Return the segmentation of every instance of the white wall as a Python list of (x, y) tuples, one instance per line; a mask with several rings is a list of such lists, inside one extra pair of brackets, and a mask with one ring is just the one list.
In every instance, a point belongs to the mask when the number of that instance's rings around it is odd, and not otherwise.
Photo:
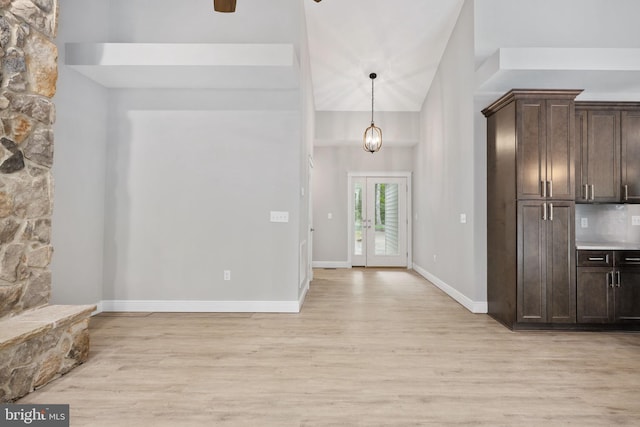
[(297, 0), (268, 0), (269, 8), (263, 7), (265, 0), (242, 0), (237, 2), (236, 12), (232, 14), (213, 12), (213, 0), (109, 0), (110, 8), (109, 22), (111, 42), (172, 43), (294, 43), (298, 48), (300, 19), (301, 2)]
[[(308, 199), (300, 193), (305, 184), (313, 125), (312, 98), (298, 90), (262, 90), (106, 89), (75, 73), (70, 80), (62, 75), (59, 95), (57, 138), (68, 139), (67, 145), (56, 152), (57, 183), (63, 187), (56, 198), (59, 219), (54, 228), (57, 262), (58, 302), (105, 302), (113, 308), (121, 301), (152, 301), (156, 300), (297, 302), (304, 290), (299, 286), (300, 245), (308, 236)], [(308, 91), (310, 80), (302, 6), (297, 0), (273, 0), (265, 14), (257, 0), (240, 1), (236, 15), (213, 13), (212, 2), (155, 0), (152, 8), (145, 0), (78, 1), (62, 0), (60, 46), (65, 42), (293, 43), (301, 60), (301, 85)], [(289, 211), (289, 223), (270, 223), (269, 211)], [(231, 281), (223, 281), (223, 270), (231, 270)]]
[(52, 220), (52, 240), (55, 251), (52, 262), (52, 303), (64, 303), (79, 304), (95, 303), (102, 299), (104, 199), (105, 191), (105, 175), (106, 127), (108, 99), (107, 90), (64, 65), (65, 42), (78, 41), (104, 41), (107, 37), (107, 24), (104, 17), (108, 16), (109, 2), (80, 0), (60, 0), (59, 32), (56, 41), (59, 52), (59, 74), (55, 99), (57, 118), (54, 129), (55, 143), (53, 173), (55, 182), (54, 193), (54, 208)]
[[(462, 9), (421, 112), (422, 130), (420, 142), (414, 149), (413, 223), (414, 261), (416, 269), (427, 276), (473, 311), (486, 310), (486, 276), (481, 269), (481, 261), (486, 250), (479, 241), (486, 226), (482, 212), (482, 201), (486, 179), (482, 180), (484, 163), (480, 163), (482, 147), (477, 147), (474, 140), (474, 12), (473, 1), (466, 1)], [(460, 214), (466, 214), (466, 224), (460, 222)]]
[(299, 289), (298, 300), (303, 299), (312, 278), (312, 267), (311, 263), (312, 255), (313, 237), (310, 230), (311, 226), (312, 203), (311, 199), (312, 195), (311, 190), (313, 147), (315, 128), (315, 116), (314, 97), (312, 81), (306, 17), (304, 15), (304, 6), (300, 10), (300, 47), (299, 51), (300, 67), (300, 82), (301, 87), (300, 94), (301, 127), (302, 131), (300, 143), (300, 178), (299, 183), (300, 187), (299, 210), (300, 214), (298, 271)]
[[(314, 229), (313, 244), (313, 262), (323, 266), (329, 263), (340, 265), (346, 265), (348, 258), (348, 172), (404, 172), (411, 171), (413, 167), (413, 149), (409, 147), (383, 147), (380, 152), (372, 154), (364, 151), (359, 143), (351, 146), (316, 146), (314, 150), (313, 205), (313, 225)], [(328, 213), (332, 213), (332, 219), (328, 219)]]
[(480, 64), (499, 48), (517, 47), (620, 48), (640, 48), (640, 27), (637, 23), (640, 12), (640, 3), (636, 0), (487, 0), (475, 0), (476, 65)]
[[(196, 110), (173, 109), (169, 98), (161, 106), (144, 99), (144, 93), (132, 97), (131, 91), (116, 91), (114, 95), (113, 124), (109, 149), (107, 250), (106, 255), (105, 300), (118, 300), (297, 301), (298, 192), (299, 188), (299, 113), (295, 111), (227, 111), (214, 105)], [(290, 212), (290, 222), (285, 224), (270, 223), (270, 210)], [(231, 281), (223, 281), (223, 270), (231, 270)]]

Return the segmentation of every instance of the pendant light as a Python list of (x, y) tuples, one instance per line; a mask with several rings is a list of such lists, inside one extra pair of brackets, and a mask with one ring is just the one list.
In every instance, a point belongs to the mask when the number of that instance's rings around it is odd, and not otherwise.
[(372, 153), (377, 152), (381, 149), (382, 145), (382, 132), (380, 128), (375, 126), (374, 121), (374, 80), (377, 76), (376, 73), (371, 73), (369, 76), (371, 80), (372, 84), (371, 111), (371, 125), (365, 130), (364, 134), (363, 149), (368, 152)]

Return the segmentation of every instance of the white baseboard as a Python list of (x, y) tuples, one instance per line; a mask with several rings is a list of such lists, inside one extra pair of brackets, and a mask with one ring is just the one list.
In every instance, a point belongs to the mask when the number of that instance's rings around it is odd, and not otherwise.
[(184, 300), (104, 300), (100, 302), (102, 311), (113, 312), (241, 312), (245, 313), (249, 312), (280, 313), (298, 313), (301, 305), (301, 301), (206, 301)]
[(416, 264), (413, 265), (413, 270), (428, 280), (443, 291), (448, 295), (473, 313), (479, 314), (488, 312), (488, 306), (487, 302), (475, 301), (472, 300), (454, 288)]
[(103, 312), (103, 303), (104, 302), (100, 301), (95, 304), (96, 306), (96, 310), (94, 310), (91, 314), (91, 316), (94, 316)]
[(315, 268), (345, 268), (349, 269), (352, 268), (350, 263), (346, 261), (313, 261), (312, 263), (312, 267)]
[(305, 283), (302, 293), (300, 295), (298, 302), (298, 312), (301, 310), (303, 305), (306, 298), (307, 293), (309, 289), (309, 283), (308, 279)]

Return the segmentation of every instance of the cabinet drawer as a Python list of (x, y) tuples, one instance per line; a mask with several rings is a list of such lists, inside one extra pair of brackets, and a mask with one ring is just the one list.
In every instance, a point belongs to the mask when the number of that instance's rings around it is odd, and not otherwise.
[(633, 266), (640, 267), (640, 251), (616, 251), (616, 266), (623, 266), (628, 267)]
[(577, 250), (577, 263), (579, 267), (612, 267), (614, 258), (613, 255), (613, 251), (599, 250)]

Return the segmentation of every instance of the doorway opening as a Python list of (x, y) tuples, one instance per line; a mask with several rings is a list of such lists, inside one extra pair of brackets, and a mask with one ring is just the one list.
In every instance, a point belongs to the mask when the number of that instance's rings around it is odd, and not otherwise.
[(388, 174), (349, 174), (349, 257), (351, 266), (378, 267), (411, 267), (410, 244), (410, 173), (402, 173)]

